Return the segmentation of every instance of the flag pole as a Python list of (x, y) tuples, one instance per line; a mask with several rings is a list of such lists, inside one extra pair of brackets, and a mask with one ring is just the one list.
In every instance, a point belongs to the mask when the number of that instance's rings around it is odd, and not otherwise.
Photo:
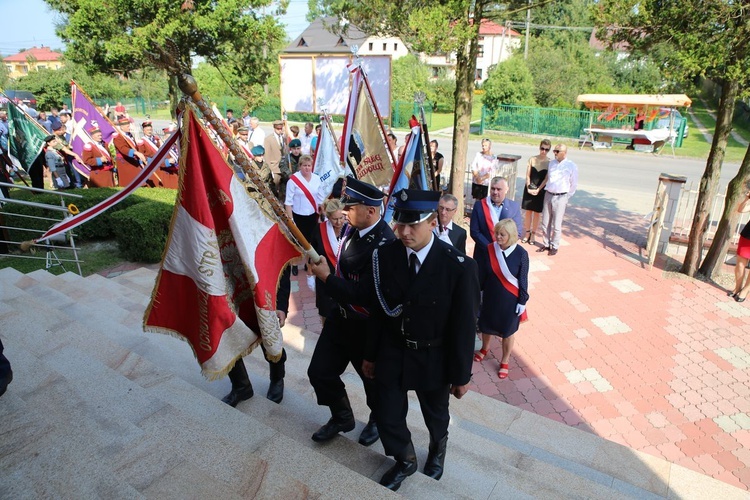
[(244, 150), (221, 124), (218, 118), (200, 93), (196, 80), (178, 63), (178, 59), (171, 54), (177, 53), (175, 42), (167, 41), (168, 46), (166, 50), (160, 47), (155, 47), (158, 53), (148, 53), (155, 65), (166, 70), (170, 75), (174, 75), (177, 79), (180, 90), (192, 99), (207, 121), (211, 124), (247, 175), (251, 178), (257, 189), (271, 206), (279, 221), (283, 223), (310, 259), (317, 263), (321, 258), (287, 214), (279, 201), (260, 177), (256, 169), (252, 165)]
[(431, 154), (430, 141), (425, 116), (424, 107), (423, 105), (426, 98), (426, 93), (420, 91), (415, 94), (415, 100), (419, 106), (420, 112), (421, 127), (424, 135), (424, 143), (427, 161), (427, 164), (430, 177), (430, 186), (433, 191), (439, 191), (435, 177), (435, 165)]

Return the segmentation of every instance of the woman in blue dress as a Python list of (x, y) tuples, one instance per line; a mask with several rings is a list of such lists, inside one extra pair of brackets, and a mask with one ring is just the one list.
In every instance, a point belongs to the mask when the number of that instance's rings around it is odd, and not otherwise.
[(483, 294), (478, 326), (482, 336), (482, 349), (475, 354), (474, 360), (480, 362), (487, 356), (492, 335), (502, 337), (502, 352), (498, 377), (503, 380), (508, 377), (510, 356), (514, 343), (514, 334), (518, 329), (521, 321), (526, 320), (526, 304), (529, 298), (528, 285), (529, 258), (526, 250), (518, 244), (518, 233), (516, 223), (511, 219), (502, 219), (494, 227), (496, 241), (487, 246), (487, 251), (477, 253), (480, 284)]

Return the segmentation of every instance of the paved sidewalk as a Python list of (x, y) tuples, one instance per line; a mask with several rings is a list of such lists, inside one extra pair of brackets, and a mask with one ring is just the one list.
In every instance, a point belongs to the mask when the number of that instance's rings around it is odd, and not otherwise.
[[(585, 430), (746, 489), (750, 488), (750, 306), (729, 299), (722, 288), (664, 270), (677, 268), (678, 263), (666, 258), (658, 260), (653, 270), (648, 270), (642, 250), (647, 222), (642, 216), (569, 207), (559, 254), (553, 257), (531, 251), (529, 319), (518, 332), (508, 380), (498, 380), (500, 341), (494, 340), (485, 362), (474, 364), (473, 390), (508, 403)], [(321, 325), (314, 304), (314, 294), (308, 289), (303, 271), (293, 282), (289, 322), (320, 333)]]

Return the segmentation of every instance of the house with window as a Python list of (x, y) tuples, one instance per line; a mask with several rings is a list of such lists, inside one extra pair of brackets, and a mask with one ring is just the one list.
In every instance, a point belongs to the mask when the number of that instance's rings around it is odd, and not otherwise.
[(64, 66), (62, 53), (53, 51), (48, 47), (42, 46), (41, 48), (33, 47), (32, 48), (4, 58), (3, 62), (8, 70), (10, 78), (15, 79), (26, 75), (30, 72), (46, 68), (56, 70)]
[[(484, 18), (480, 23), (475, 79), (478, 84), (486, 81), (490, 68), (511, 57), (512, 53), (521, 46), (521, 35), (517, 31), (497, 24)], [(420, 60), (430, 67), (432, 78), (446, 77), (455, 78), (456, 58), (455, 52), (446, 54), (436, 54), (432, 55), (420, 54)]]
[(385, 37), (369, 36), (356, 27), (343, 20), (339, 20), (333, 17), (318, 18), (310, 24), (299, 36), (288, 45), (282, 54), (351, 54), (351, 47), (357, 45), (359, 56), (385, 56), (390, 55), (393, 60), (408, 55), (409, 51), (404, 43), (397, 37)]

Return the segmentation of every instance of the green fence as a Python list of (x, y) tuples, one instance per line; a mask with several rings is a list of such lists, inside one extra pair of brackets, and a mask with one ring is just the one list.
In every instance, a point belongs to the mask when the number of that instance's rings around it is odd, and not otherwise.
[[(113, 108), (118, 102), (122, 103), (131, 115), (145, 115), (153, 113), (156, 109), (169, 109), (169, 101), (163, 100), (153, 100), (142, 97), (118, 99), (120, 100), (102, 99), (92, 96), (97, 105), (104, 107), (107, 103)], [(395, 128), (409, 128), (409, 120), (413, 114), (419, 118), (419, 109), (416, 103), (404, 101), (393, 101), (392, 106), (392, 115), (390, 119), (390, 125), (386, 119), (385, 124)], [(281, 107), (278, 98), (271, 98), (268, 104), (254, 108), (249, 114), (256, 117), (262, 122), (270, 122), (281, 118)], [(246, 103), (242, 98), (231, 96), (222, 96), (214, 99), (209, 98), (210, 103), (215, 103), (218, 109), (225, 115), (228, 109), (232, 109), (236, 117), (241, 116)], [(319, 122), (319, 114), (291, 112), (287, 114), (287, 119), (292, 122)], [(428, 103), (424, 103), (426, 125), (431, 126), (432, 106)], [(343, 123), (344, 115), (334, 115), (332, 118), (333, 122)], [(69, 107), (72, 105), (69, 98), (64, 100)]]
[[(597, 111), (505, 105), (493, 112), (483, 106), (480, 128), (480, 136), (486, 130), (492, 130), (559, 137), (580, 138), (585, 134), (584, 129), (590, 127), (616, 129), (626, 129), (633, 126), (635, 122), (635, 114), (631, 114), (611, 120), (605, 120), (605, 113)], [(675, 127), (678, 132), (675, 147), (681, 147), (686, 121), (683, 117), (680, 123), (675, 123)], [(657, 121), (646, 123), (646, 129), (651, 129)]]

